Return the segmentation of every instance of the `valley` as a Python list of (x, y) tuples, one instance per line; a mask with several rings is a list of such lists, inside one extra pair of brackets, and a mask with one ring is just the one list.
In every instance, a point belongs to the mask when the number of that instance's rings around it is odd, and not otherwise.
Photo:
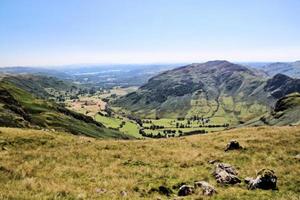
[(0, 0), (0, 200), (300, 200), (300, 25), (300, 0), (256, 0), (252, 1), (186, 0), (112, 0)]
[[(262, 73), (238, 64), (218, 60), (199, 64), (193, 64), (169, 70), (154, 76), (145, 84), (141, 86), (123, 86), (99, 87), (97, 83), (79, 84), (69, 81), (51, 77), (45, 77), (40, 75), (22, 74), (11, 75), (7, 73), (2, 76), (2, 83), (10, 86), (5, 90), (12, 94), (19, 88), (27, 92), (32, 94), (29, 101), (33, 101), (35, 97), (45, 102), (50, 101), (62, 107), (85, 116), (109, 130), (118, 131), (126, 137), (133, 137), (139, 139), (154, 138), (177, 137), (195, 134), (202, 134), (224, 130), (230, 128), (253, 125), (268, 125), (267, 119), (271, 119), (270, 114), (277, 101), (286, 95), (295, 92), (300, 92), (300, 81), (281, 74), (271, 77), (267, 77)], [(278, 123), (282, 125), (298, 124), (299, 116), (295, 113), (287, 120), (269, 122), (274, 125)], [(27, 119), (22, 122), (20, 120), (6, 125), (11, 126), (32, 127)], [(51, 129), (48, 122), (45, 122), (47, 129)], [(21, 105), (23, 98), (19, 97)], [(10, 119), (15, 118), (9, 115)]]
[[(98, 82), (80, 83), (55, 77), (33, 74), (2, 74), (0, 82), (0, 186), (0, 199), (178, 199), (257, 199), (296, 200), (299, 195), (298, 182), (299, 170), (295, 170), (299, 162), (300, 116), (300, 80), (283, 74), (269, 76), (245, 66), (224, 61), (211, 61), (204, 63), (187, 65), (159, 73), (149, 78), (147, 83), (140, 85), (99, 85)], [(262, 169), (272, 170), (278, 178), (277, 183), (278, 190), (250, 190), (247, 182), (243, 181), (255, 176)], [(235, 166), (237, 183), (223, 184), (211, 173), (218, 165), (226, 163)], [(196, 187), (198, 180), (211, 184), (215, 191), (210, 198)], [(189, 186), (194, 190), (185, 197), (181, 198), (180, 188)], [(242, 147), (229, 151), (225, 150), (231, 141), (237, 141)]]

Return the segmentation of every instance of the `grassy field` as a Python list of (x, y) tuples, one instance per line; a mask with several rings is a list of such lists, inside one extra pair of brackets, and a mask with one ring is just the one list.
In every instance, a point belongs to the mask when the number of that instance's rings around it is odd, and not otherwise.
[(111, 89), (110, 89), (102, 94), (98, 96), (101, 98), (106, 98), (112, 96), (110, 95), (123, 96), (129, 93), (136, 91), (139, 88), (134, 86), (133, 86), (131, 87), (124, 87), (126, 88), (119, 87), (115, 87)]
[(88, 115), (89, 116), (95, 116), (97, 112), (105, 110), (106, 102), (103, 101), (95, 96), (90, 97), (84, 96), (80, 96), (78, 100), (69, 100), (65, 101), (66, 107), (77, 112)]
[(121, 130), (119, 131), (125, 133), (127, 135), (134, 136), (136, 138), (142, 138), (142, 137), (139, 133), (139, 131), (140, 127), (134, 122), (128, 120), (126, 121), (125, 122), (125, 123), (122, 128), (118, 129)]
[(95, 120), (102, 123), (105, 126), (109, 128), (119, 128), (120, 125), (122, 121), (121, 119), (110, 117), (102, 116), (98, 114), (95, 116)]
[[(135, 122), (128, 120), (130, 119), (121, 119), (114, 117), (112, 117), (102, 116), (98, 114), (95, 116), (95, 120), (102, 123), (103, 124), (107, 127), (110, 128), (118, 129), (121, 132), (127, 135), (133, 136), (133, 137), (137, 138), (141, 138), (143, 137), (139, 134), (139, 130), (140, 128)], [(122, 122), (126, 123), (121, 127)]]
[[(299, 160), (294, 158), (300, 151), (300, 126), (296, 127), (266, 127), (237, 129), (216, 133), (176, 138), (122, 141), (112, 140), (101, 140), (85, 137), (80, 137), (58, 132), (54, 133), (27, 129), (0, 128), (0, 199), (122, 199), (167, 199), (167, 197), (150, 191), (162, 185), (172, 189), (173, 193), (170, 199), (176, 198), (176, 185), (184, 182), (191, 184), (195, 181), (205, 180), (215, 186), (219, 193), (211, 198), (207, 198), (199, 194), (190, 196), (184, 199), (217, 199), (246, 200), (251, 199), (270, 200), (298, 200), (300, 195), (299, 182), (300, 171)], [(218, 185), (211, 174), (214, 167), (207, 162), (213, 159), (219, 159), (236, 167), (240, 178), (254, 177), (257, 171), (263, 168), (273, 169), (278, 177), (278, 191), (266, 191), (260, 190), (248, 191), (244, 183), (233, 186), (224, 186)], [(239, 151), (224, 152), (225, 144), (232, 139), (237, 139), (246, 149)], [(127, 192), (125, 196), (120, 195), (122, 191)]]

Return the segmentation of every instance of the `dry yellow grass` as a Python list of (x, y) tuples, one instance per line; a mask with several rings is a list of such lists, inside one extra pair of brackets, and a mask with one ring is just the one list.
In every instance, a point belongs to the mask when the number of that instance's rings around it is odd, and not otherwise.
[[(163, 185), (170, 188), (182, 182), (191, 183), (200, 180), (206, 180), (217, 188), (218, 194), (209, 199), (268, 199), (295, 200), (300, 198), (300, 178), (299, 161), (294, 158), (300, 151), (300, 127), (260, 127), (238, 129), (204, 135), (198, 135), (180, 138), (139, 140), (129, 141), (100, 140), (84, 137), (73, 136), (66, 133), (52, 133), (34, 130), (26, 130), (6, 128), (0, 128), (0, 199), (158, 199), (156, 198), (167, 199), (167, 197), (156, 193), (148, 193), (151, 189)], [(244, 183), (234, 186), (221, 186), (217, 184), (211, 174), (213, 166), (207, 162), (213, 159), (219, 159), (234, 166), (238, 169), (240, 178), (254, 177), (256, 172), (262, 168), (272, 168), (278, 177), (278, 191), (264, 191), (260, 190), (248, 191)], [(224, 152), (225, 144), (232, 139), (236, 139), (247, 149), (239, 151)], [(207, 199), (201, 195), (195, 194), (184, 199)], [(121, 196), (120, 191), (126, 191), (126, 196)], [(174, 199), (177, 193), (169, 198)]]

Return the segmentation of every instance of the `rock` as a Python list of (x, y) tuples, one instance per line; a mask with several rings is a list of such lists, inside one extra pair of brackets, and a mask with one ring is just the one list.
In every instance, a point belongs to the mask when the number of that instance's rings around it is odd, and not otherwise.
[(198, 181), (194, 183), (194, 185), (195, 189), (199, 188), (203, 189), (202, 190), (203, 195), (211, 196), (217, 193), (217, 192), (213, 186), (208, 183), (204, 181)]
[(300, 160), (300, 154), (298, 154), (294, 157), (296, 160)]
[(239, 142), (235, 140), (231, 140), (226, 146), (225, 151), (234, 150), (239, 150), (244, 148), (241, 146), (240, 146)]
[(162, 195), (170, 196), (173, 192), (170, 188), (164, 186), (160, 186), (157, 188), (152, 188), (147, 192), (150, 193), (157, 192)]
[(158, 191), (159, 193), (163, 195), (170, 196), (172, 194), (172, 190), (164, 186), (159, 186)]
[(121, 190), (120, 195), (124, 197), (127, 196), (127, 192), (126, 191), (122, 191)]
[(107, 192), (107, 190), (102, 188), (96, 188), (95, 191), (97, 193), (102, 194)]
[(214, 175), (217, 182), (221, 184), (233, 184), (240, 183), (241, 181), (237, 176), (238, 174), (235, 168), (228, 164), (222, 163), (217, 163), (216, 166), (215, 171), (214, 169), (213, 175)]
[(262, 169), (257, 173), (257, 177), (255, 179), (247, 177), (244, 181), (248, 184), (247, 188), (250, 190), (259, 189), (269, 190), (270, 189), (274, 190), (277, 189), (277, 176), (276, 176), (274, 171), (269, 169)]
[(194, 187), (189, 185), (183, 185), (179, 188), (178, 195), (179, 196), (186, 196), (191, 195), (194, 191)]

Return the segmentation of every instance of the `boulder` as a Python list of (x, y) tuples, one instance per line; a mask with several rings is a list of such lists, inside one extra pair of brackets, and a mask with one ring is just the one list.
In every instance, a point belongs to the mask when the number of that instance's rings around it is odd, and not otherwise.
[(189, 185), (183, 185), (179, 188), (178, 195), (179, 196), (187, 196), (193, 194), (194, 190), (194, 187)]
[(148, 193), (158, 192), (159, 194), (169, 196), (174, 192), (169, 188), (165, 186), (162, 185), (157, 188), (151, 188)]
[(239, 144), (239, 142), (235, 140), (231, 140), (226, 146), (225, 151), (234, 150), (239, 150), (244, 148)]
[(204, 195), (211, 196), (217, 193), (217, 192), (213, 186), (208, 183), (204, 181), (198, 181), (194, 183), (194, 185), (195, 189), (200, 188), (202, 189), (202, 194)]
[(172, 190), (167, 187), (163, 186), (159, 186), (158, 191), (159, 193), (163, 195), (170, 196), (172, 194)]
[(213, 174), (214, 175), (217, 182), (221, 184), (233, 184), (240, 183), (241, 181), (237, 176), (238, 174), (235, 168), (232, 166), (228, 164), (224, 163), (217, 163), (214, 171)]
[(255, 179), (251, 178), (245, 178), (245, 183), (249, 184), (248, 185), (247, 187), (249, 190), (260, 189), (268, 190), (270, 189), (274, 190), (277, 189), (277, 176), (276, 176), (274, 171), (269, 169), (262, 169), (257, 173), (257, 177)]

